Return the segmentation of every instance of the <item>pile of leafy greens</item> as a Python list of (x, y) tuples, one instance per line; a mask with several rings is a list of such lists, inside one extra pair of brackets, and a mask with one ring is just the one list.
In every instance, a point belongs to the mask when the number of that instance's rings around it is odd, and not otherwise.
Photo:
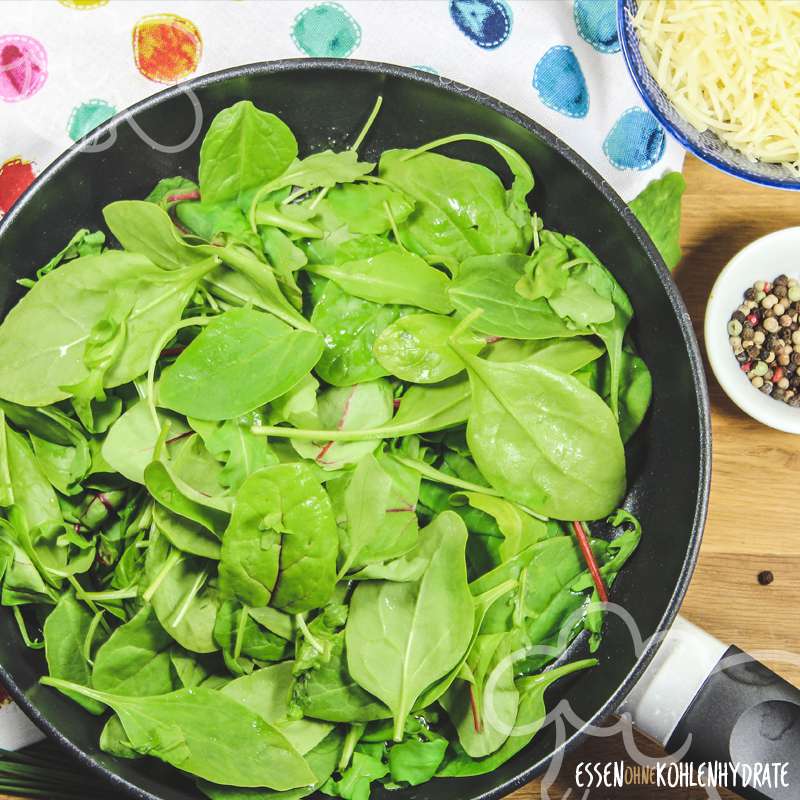
[[(622, 287), (581, 241), (545, 228), (525, 202), (534, 182), (527, 163), (505, 144), (476, 135), (453, 136), (412, 150), (386, 150), (377, 165), (360, 160), (357, 150), (380, 104), (351, 149), (300, 156), (293, 132), (277, 117), (242, 101), (216, 116), (202, 144), (197, 183), (183, 177), (163, 179), (146, 199), (114, 202), (103, 211), (117, 248), (103, 249), (104, 236), (81, 231), (37, 276), (0, 327), (0, 600), (12, 610), (27, 646), (44, 650), (49, 674), (42, 681), (106, 720), (99, 746), (120, 758), (156, 757), (193, 777), (212, 800), (300, 798), (316, 790), (350, 800), (366, 800), (373, 782), (395, 787), (492, 771), (530, 742), (545, 717), (544, 692), (553, 681), (597, 662), (560, 657), (579, 633), (595, 651), (602, 633), (601, 598), (639, 542), (637, 519), (618, 508), (626, 491), (625, 445), (643, 420), (651, 395), (650, 375), (627, 333), (633, 309)], [(513, 175), (509, 188), (486, 166), (445, 156), (438, 149), (465, 140), (495, 149)]]

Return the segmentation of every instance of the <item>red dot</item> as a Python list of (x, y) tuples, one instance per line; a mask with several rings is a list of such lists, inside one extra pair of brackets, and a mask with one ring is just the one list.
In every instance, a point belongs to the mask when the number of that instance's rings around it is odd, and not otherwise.
[(33, 181), (35, 177), (31, 163), (25, 161), (20, 157), (14, 157), (4, 162), (0, 167), (0, 213), (7, 213), (17, 199)]

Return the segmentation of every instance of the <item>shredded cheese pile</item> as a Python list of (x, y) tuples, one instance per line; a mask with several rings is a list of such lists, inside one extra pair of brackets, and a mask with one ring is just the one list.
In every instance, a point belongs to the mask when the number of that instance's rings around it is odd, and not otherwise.
[(679, 113), (699, 131), (712, 130), (724, 141), (756, 161), (785, 163), (800, 175), (800, 0), (640, 0), (634, 22), (640, 41), (640, 50), (645, 64)]

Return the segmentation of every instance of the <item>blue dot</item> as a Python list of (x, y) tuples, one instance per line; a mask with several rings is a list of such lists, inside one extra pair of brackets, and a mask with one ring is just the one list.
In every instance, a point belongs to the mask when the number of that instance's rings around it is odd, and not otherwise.
[(439, 75), (438, 70), (428, 65), (418, 64), (412, 66), (412, 68), (418, 70), (426, 72), (435, 75)]
[(533, 84), (542, 102), (547, 106), (568, 116), (578, 118), (587, 116), (589, 106), (589, 94), (583, 72), (572, 48), (565, 45), (559, 45), (550, 48), (541, 58), (534, 69)]
[(665, 148), (665, 132), (653, 115), (637, 107), (626, 109), (615, 123), (603, 143), (603, 150), (612, 165), (622, 170), (644, 170), (651, 167), (662, 158)]
[(614, 53), (619, 52), (620, 48), (617, 25), (617, 16), (615, 0), (575, 0), (573, 10), (574, 18), (577, 30), (580, 36), (598, 51), (605, 53)]
[(470, 40), (483, 49), (495, 49), (505, 42), (510, 34), (512, 26), (512, 16), (510, 8), (504, 0), (450, 0), (450, 15), (457, 26)]

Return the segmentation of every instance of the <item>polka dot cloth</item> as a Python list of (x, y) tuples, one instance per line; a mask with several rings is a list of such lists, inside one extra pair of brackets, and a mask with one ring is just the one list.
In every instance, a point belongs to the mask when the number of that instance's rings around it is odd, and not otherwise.
[(615, 0), (327, 0), (124, 0), (58, 0), (58, 4), (4, 0), (0, 41), (0, 214), (4, 213), (41, 170), (62, 151), (117, 112), (168, 84), (237, 64), (302, 56), (377, 60), (406, 65), (471, 85), (512, 105), (553, 131), (590, 161), (626, 199), (631, 199), (652, 179), (681, 166), (683, 153), (640, 102), (624, 67), (616, 34)]

